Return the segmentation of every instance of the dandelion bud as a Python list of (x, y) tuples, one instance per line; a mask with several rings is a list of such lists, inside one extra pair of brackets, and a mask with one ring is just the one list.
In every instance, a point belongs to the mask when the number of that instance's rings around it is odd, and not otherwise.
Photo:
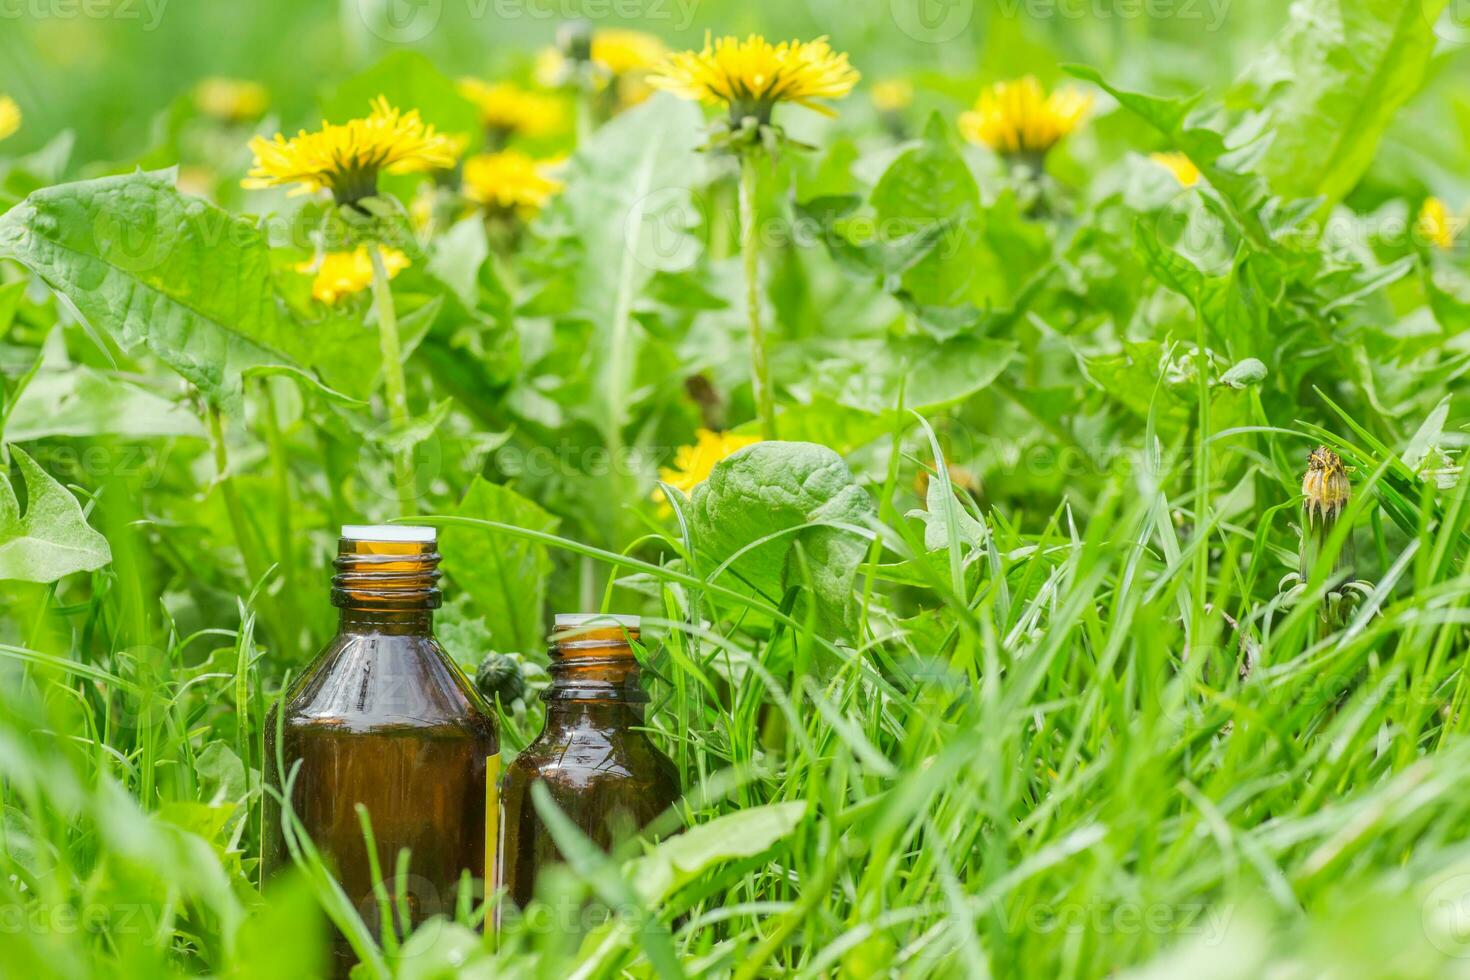
[[(1304, 515), (1305, 519), (1301, 543), (1299, 572), (1303, 581), (1308, 580), (1328, 537), (1351, 497), (1351, 486), (1347, 469), (1338, 455), (1324, 446), (1318, 446), (1310, 455), (1302, 486)], [(1340, 572), (1349, 564), (1347, 542), (1337, 556), (1333, 571)]]
[(1306, 520), (1309, 526), (1315, 528), (1319, 525), (1322, 533), (1330, 530), (1351, 497), (1351, 486), (1346, 469), (1338, 455), (1324, 446), (1320, 446), (1310, 454), (1302, 487)]

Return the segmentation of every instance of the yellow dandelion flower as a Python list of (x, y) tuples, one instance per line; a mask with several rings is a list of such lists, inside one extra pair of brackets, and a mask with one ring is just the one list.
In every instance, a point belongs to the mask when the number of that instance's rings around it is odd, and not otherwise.
[(459, 83), (459, 93), (476, 106), (485, 129), (501, 136), (516, 134), (535, 137), (555, 133), (562, 128), (565, 113), (562, 102), (553, 96), (526, 90), (510, 83), (487, 83), (475, 78), (462, 78)]
[(22, 120), (22, 115), (18, 104), (10, 96), (0, 95), (0, 140), (4, 140), (19, 130)]
[(292, 193), (310, 193), (328, 187), (338, 203), (349, 204), (376, 193), (378, 173), (414, 173), (454, 167), (457, 139), (441, 134), (421, 120), (417, 109), (404, 114), (380, 97), (374, 102), (370, 116), (339, 125), (324, 122), (321, 130), (310, 134), (303, 130), (290, 141), (278, 134), (270, 141), (258, 136), (249, 143), (256, 160), (242, 186), (251, 189), (298, 185)]
[(1303, 479), (1302, 490), (1307, 521), (1309, 525), (1319, 522), (1328, 528), (1335, 521), (1347, 504), (1351, 495), (1351, 485), (1346, 468), (1337, 454), (1324, 446), (1319, 446), (1310, 453), (1307, 470)]
[(1444, 201), (1436, 197), (1429, 197), (1424, 201), (1417, 218), (1416, 229), (1420, 235), (1439, 248), (1448, 250), (1453, 247), (1457, 235), (1464, 223), (1463, 219), (1450, 213)]
[(773, 45), (757, 34), (742, 40), (735, 37), (707, 38), (703, 50), (671, 54), (650, 78), (651, 85), (688, 99), (729, 107), (733, 121), (752, 115), (762, 122), (768, 122), (772, 108), (779, 102), (795, 102), (829, 116), (836, 113), (815, 100), (841, 98), (850, 93), (861, 77), (849, 64), (847, 54), (834, 52), (824, 37), (810, 42), (791, 41)]
[(258, 82), (224, 77), (208, 77), (199, 82), (194, 91), (194, 102), (200, 112), (227, 122), (238, 122), (258, 119), (268, 108), (268, 93), (266, 88)]
[[(334, 304), (341, 298), (367, 289), (372, 284), (373, 272), (371, 256), (366, 246), (360, 246), (353, 251), (328, 252), (318, 260), (298, 264), (295, 271), (313, 275), (312, 294), (315, 299), (328, 304)], [(382, 249), (384, 267), (390, 280), (411, 265), (405, 253), (386, 247)]]
[(1048, 94), (1034, 77), (1028, 76), (1019, 80), (998, 82), (981, 93), (973, 110), (962, 114), (958, 126), (966, 138), (1001, 153), (1042, 154), (1078, 127), (1093, 102), (1093, 95), (1073, 89), (1063, 89)]
[(1157, 152), (1150, 154), (1150, 159), (1170, 172), (1181, 186), (1187, 188), (1195, 186), (1201, 178), (1201, 173), (1197, 166), (1185, 154), (1177, 152)]
[(594, 33), (591, 46), (591, 62), (615, 77), (632, 73), (649, 71), (659, 66), (670, 53), (661, 39), (654, 35), (637, 30), (608, 28)]
[[(697, 430), (695, 445), (679, 447), (672, 468), (660, 468), (660, 480), (687, 495), (708, 478), (715, 465), (739, 450), (762, 441), (759, 437), (738, 435), (727, 432), (719, 433), (703, 428)], [(660, 511), (671, 512), (661, 488), (654, 491), (653, 500), (663, 502)]]
[(890, 113), (901, 112), (912, 104), (914, 90), (911, 82), (903, 79), (890, 79), (875, 83), (869, 94), (874, 107), (881, 112)]
[(463, 174), (464, 195), (469, 199), (487, 207), (528, 211), (540, 210), (565, 184), (547, 174), (550, 164), (514, 150), (473, 156), (465, 162)]

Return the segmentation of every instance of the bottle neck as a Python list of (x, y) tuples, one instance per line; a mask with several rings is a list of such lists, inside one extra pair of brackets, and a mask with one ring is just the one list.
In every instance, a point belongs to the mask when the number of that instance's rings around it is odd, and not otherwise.
[(334, 564), (337, 570), (332, 582), (332, 603), (340, 609), (340, 631), (344, 633), (384, 633), (427, 636), (431, 634), (433, 610), (440, 605), (440, 593), (437, 587), (439, 556), (432, 543), (372, 541), (342, 538)]
[(431, 610), (413, 610), (395, 611), (367, 608), (341, 607), (339, 619), (339, 634), (377, 634), (431, 636), (433, 628), (433, 614)]
[(619, 627), (559, 629), (554, 633), (549, 668), (553, 682), (540, 696), (549, 706), (548, 711), (556, 711), (560, 703), (593, 706), (601, 704), (611, 706), (641, 705), (649, 700), (640, 683), (640, 669), (631, 644), (639, 638), (638, 630)]

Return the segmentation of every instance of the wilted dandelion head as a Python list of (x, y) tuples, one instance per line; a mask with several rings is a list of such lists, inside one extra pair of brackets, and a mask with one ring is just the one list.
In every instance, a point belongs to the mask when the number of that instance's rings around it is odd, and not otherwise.
[(1028, 76), (1018, 80), (999, 82), (982, 91), (973, 110), (963, 113), (959, 120), (959, 128), (966, 138), (1000, 153), (1013, 154), (1043, 154), (1079, 126), (1094, 101), (1091, 94), (1074, 89), (1063, 89), (1047, 93), (1035, 77)]
[(1180, 152), (1150, 153), (1151, 160), (1170, 172), (1177, 182), (1183, 187), (1187, 188), (1195, 186), (1201, 178), (1201, 172), (1188, 156)]
[(564, 119), (564, 108), (561, 101), (552, 95), (530, 91), (508, 82), (490, 83), (468, 77), (460, 80), (458, 86), (460, 94), (477, 107), (482, 125), (499, 140), (510, 135), (539, 136), (555, 133), (561, 129)]
[[(312, 296), (323, 303), (333, 304), (343, 297), (365, 290), (372, 284), (373, 268), (370, 254), (366, 246), (360, 246), (352, 251), (328, 252), (318, 260), (302, 263), (296, 267), (298, 272), (313, 275)], [(390, 280), (411, 265), (410, 261), (404, 253), (390, 248), (382, 248), (382, 256), (385, 270)]]
[(200, 112), (226, 122), (239, 122), (257, 119), (264, 113), (269, 103), (268, 91), (262, 84), (253, 81), (222, 77), (209, 77), (200, 81), (194, 89), (194, 102)]
[(1419, 234), (1440, 249), (1450, 249), (1454, 243), (1463, 221), (1450, 213), (1444, 201), (1432, 196), (1425, 199), (1417, 217), (1416, 228)]
[(20, 127), (22, 120), (22, 115), (18, 104), (10, 96), (0, 95), (0, 140), (6, 139), (15, 133)]
[(301, 132), (289, 141), (278, 133), (271, 141), (258, 136), (249, 143), (256, 160), (242, 186), (251, 189), (296, 185), (292, 193), (311, 193), (327, 187), (339, 204), (350, 204), (376, 193), (378, 173), (414, 173), (454, 167), (459, 139), (441, 134), (421, 120), (417, 109), (403, 114), (380, 96), (373, 104), (371, 115), (339, 125), (326, 123), (315, 133)]
[(1338, 454), (1323, 446), (1319, 446), (1309, 454), (1307, 470), (1303, 478), (1302, 490), (1307, 524), (1329, 527), (1338, 517), (1349, 501), (1351, 494), (1351, 486), (1347, 470)]
[[(740, 449), (761, 441), (760, 437), (738, 435), (727, 432), (719, 433), (702, 428), (697, 431), (695, 444), (678, 448), (672, 468), (660, 468), (660, 481), (688, 494), (710, 476), (714, 466)], [(660, 510), (667, 513), (670, 509), (661, 488), (654, 491), (653, 499), (662, 503)]]
[(463, 192), (468, 199), (488, 207), (531, 212), (539, 210), (565, 185), (547, 173), (554, 164), (536, 159), (518, 151), (511, 150), (497, 153), (475, 155), (466, 161), (463, 172)]
[(773, 45), (757, 34), (742, 40), (732, 36), (706, 40), (703, 50), (671, 54), (649, 79), (652, 85), (685, 98), (728, 107), (732, 121), (754, 116), (761, 124), (769, 121), (773, 107), (780, 102), (797, 103), (827, 115), (835, 115), (831, 109), (815, 100), (841, 98), (850, 93), (861, 77), (850, 65), (846, 54), (835, 52), (824, 37), (810, 42), (792, 41)]

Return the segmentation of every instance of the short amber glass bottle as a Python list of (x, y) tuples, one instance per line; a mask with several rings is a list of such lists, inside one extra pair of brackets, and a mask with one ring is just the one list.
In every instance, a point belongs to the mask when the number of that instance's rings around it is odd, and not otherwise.
[[(412, 926), (437, 913), (453, 916), (464, 872), (483, 883), (494, 879), (499, 749), (494, 716), (432, 635), (432, 611), (440, 604), (435, 536), (432, 528), (346, 527), (340, 540), (331, 600), (340, 610), (340, 630), (269, 717), (266, 736), (267, 779), (277, 790), (296, 767), (291, 796), (293, 812), (375, 937), (383, 917), (374, 895), (371, 865), (357, 805), (362, 803), (369, 815), (379, 869), (389, 894), (404, 892)], [(288, 865), (278, 806), (266, 807), (266, 873)], [(333, 950), (335, 972), (342, 975), (356, 959), (340, 935)], [(406, 847), (410, 853), (408, 872), (401, 884), (396, 877), (398, 854)], [(393, 922), (401, 920), (395, 902)]]
[(510, 900), (523, 908), (532, 900), (537, 872), (562, 858), (530, 799), (530, 785), (539, 781), (546, 786), (554, 803), (595, 843), (607, 850), (627, 835), (641, 830), (676, 802), (680, 794), (677, 769), (643, 732), (643, 706), (649, 699), (639, 683), (639, 667), (629, 641), (639, 637), (639, 618), (590, 615), (558, 615), (551, 654), (552, 685), (540, 695), (548, 706), (541, 734), (507, 766), (503, 794), (501, 880)]

